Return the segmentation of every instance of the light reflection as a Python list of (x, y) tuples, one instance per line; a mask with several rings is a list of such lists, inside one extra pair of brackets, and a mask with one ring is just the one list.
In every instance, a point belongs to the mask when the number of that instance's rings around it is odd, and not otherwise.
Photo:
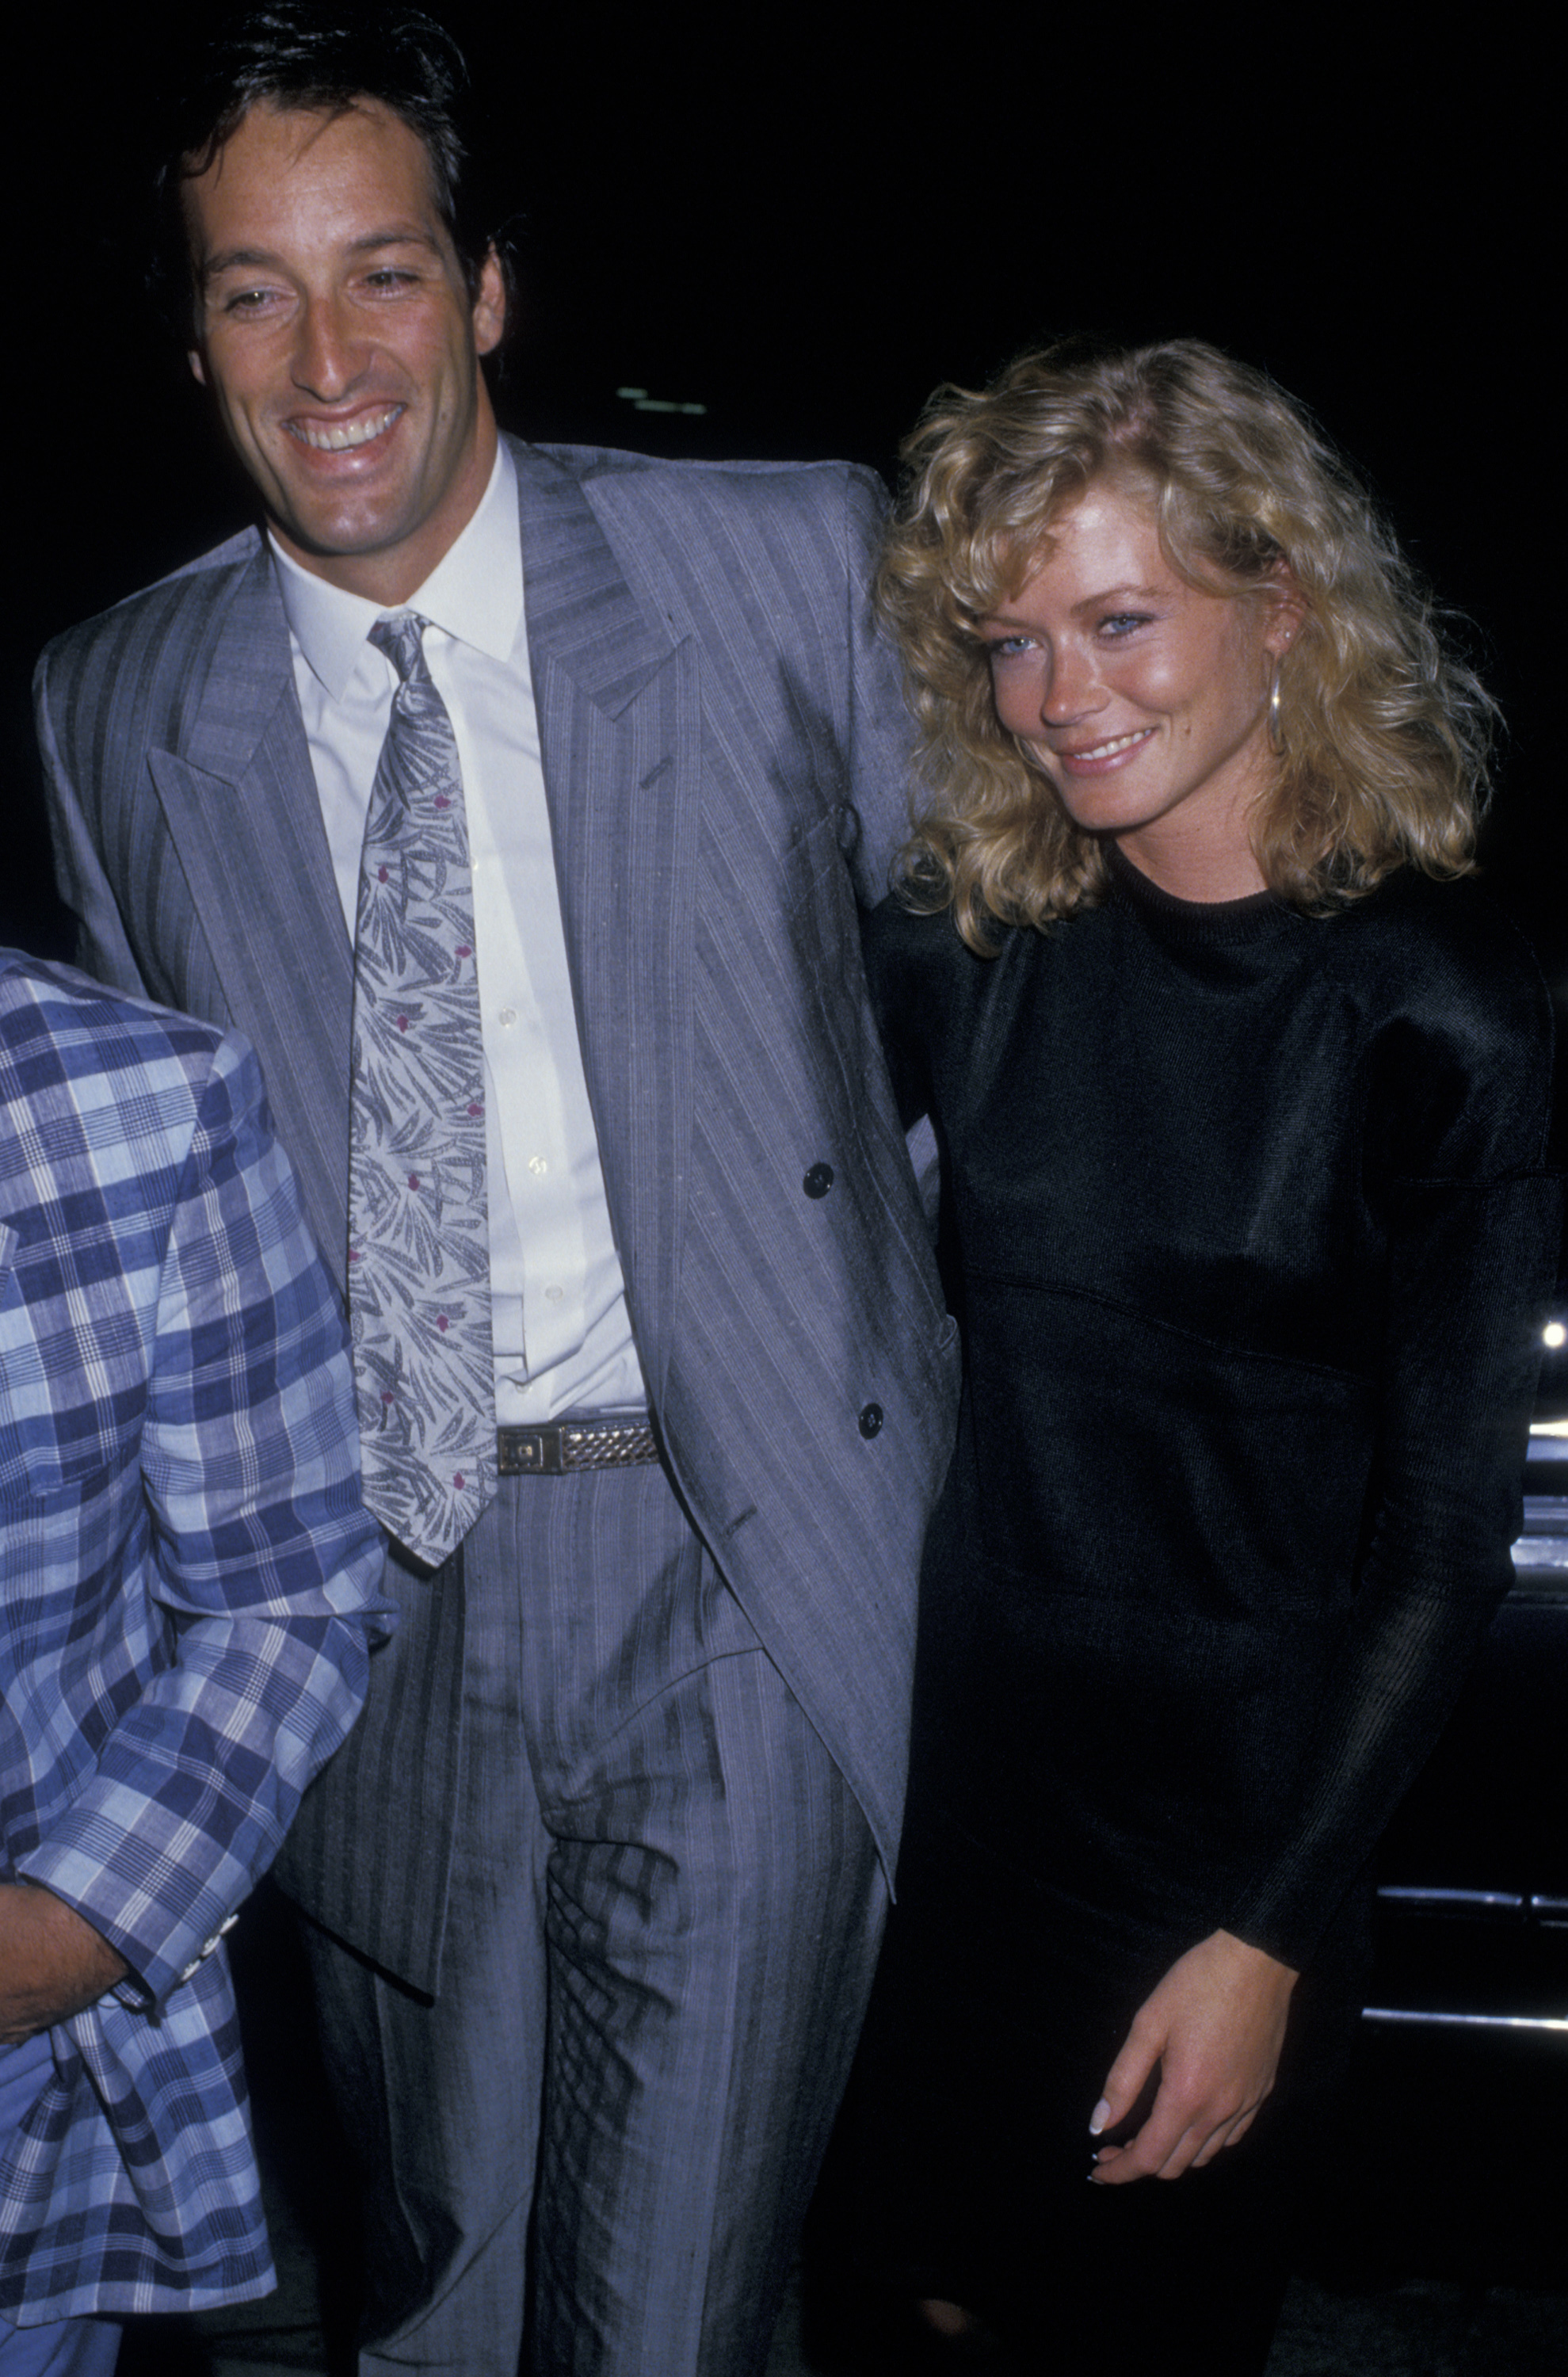
[(617, 399), (631, 403), (634, 409), (644, 412), (677, 414), (688, 416), (704, 416), (708, 411), (705, 404), (693, 401), (680, 401), (652, 397), (646, 388), (626, 386), (616, 389)]

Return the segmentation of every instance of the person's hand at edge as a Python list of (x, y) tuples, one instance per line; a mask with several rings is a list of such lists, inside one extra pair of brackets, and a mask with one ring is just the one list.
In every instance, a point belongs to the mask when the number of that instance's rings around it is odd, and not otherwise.
[(53, 1893), (42, 1886), (0, 1882), (0, 2044), (15, 2045), (90, 2005), (126, 1974), (130, 1967), (102, 1934)]

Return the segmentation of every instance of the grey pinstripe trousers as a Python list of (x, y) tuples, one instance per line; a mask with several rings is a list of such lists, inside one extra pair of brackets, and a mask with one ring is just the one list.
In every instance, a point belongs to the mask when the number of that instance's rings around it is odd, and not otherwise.
[(659, 1468), (509, 1481), (465, 1546), (464, 1782), (439, 1999), (431, 2007), (308, 1926), (329, 2068), (365, 2177), (368, 2281), (361, 2377), (414, 2371), (461, 2377), (743, 2377), (764, 2365), (792, 2252), (857, 2036), (885, 1912), (885, 1889), (860, 1810), (691, 1530)]

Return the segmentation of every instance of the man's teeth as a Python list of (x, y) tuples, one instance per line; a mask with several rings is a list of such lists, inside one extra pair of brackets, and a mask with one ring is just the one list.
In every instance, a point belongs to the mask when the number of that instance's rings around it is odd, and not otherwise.
[(1151, 728), (1134, 731), (1073, 755), (1080, 759), (1095, 759), (1113, 755), (1143, 739), (1155, 730)]
[(394, 405), (379, 415), (365, 416), (350, 423), (329, 424), (294, 421), (288, 424), (292, 434), (313, 449), (320, 451), (342, 451), (362, 446), (386, 431), (402, 408)]

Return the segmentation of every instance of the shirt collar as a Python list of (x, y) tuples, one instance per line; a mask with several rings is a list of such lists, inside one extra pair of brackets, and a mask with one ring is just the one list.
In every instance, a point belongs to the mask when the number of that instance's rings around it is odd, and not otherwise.
[[(505, 663), (512, 656), (523, 611), (523, 585), (515, 468), (504, 440), (498, 440), (496, 460), (485, 496), (472, 519), (422, 586), (398, 609), (415, 612), (491, 659)], [(341, 699), (362, 658), (370, 627), (388, 612), (368, 600), (332, 585), (294, 560), (269, 533), (269, 543), (290, 629), (307, 663), (333, 699)]]

